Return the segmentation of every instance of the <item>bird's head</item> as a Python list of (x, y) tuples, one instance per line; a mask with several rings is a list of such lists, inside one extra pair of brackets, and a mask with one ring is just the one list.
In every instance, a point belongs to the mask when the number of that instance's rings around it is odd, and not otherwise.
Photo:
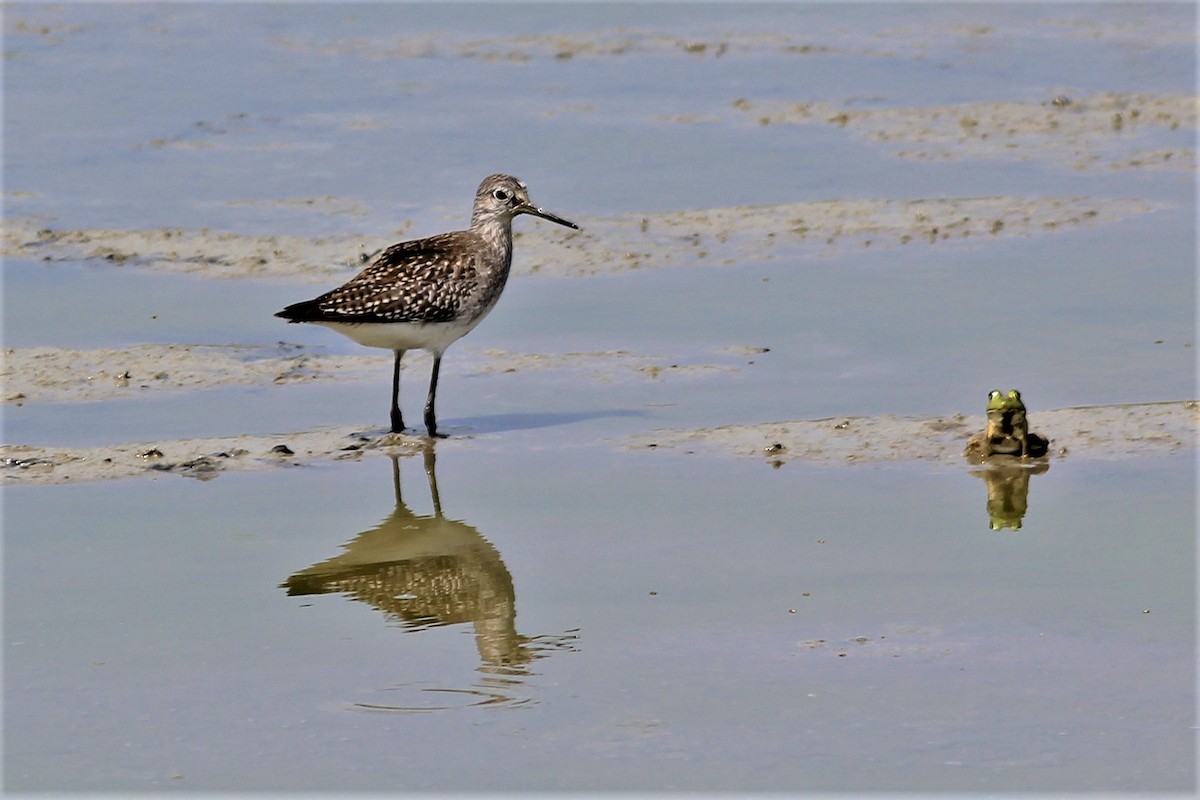
[(579, 230), (577, 225), (537, 206), (531, 201), (526, 184), (514, 177), (503, 174), (494, 174), (484, 179), (477, 192), (472, 219), (473, 226), (481, 222), (495, 219), (507, 221), (520, 214), (530, 214), (573, 229)]

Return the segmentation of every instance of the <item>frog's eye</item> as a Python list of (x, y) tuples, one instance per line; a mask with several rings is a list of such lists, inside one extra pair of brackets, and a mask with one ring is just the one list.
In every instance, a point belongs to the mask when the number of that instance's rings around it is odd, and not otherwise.
[(511, 199), (512, 195), (509, 191), (501, 188), (493, 190), (492, 196), (497, 200), (503, 202), (507, 202)]
[(990, 392), (988, 396), (990, 400), (999, 399), (1002, 395), (1001, 391), (997, 389)]
[(1010, 399), (1016, 400), (1020, 400), (1021, 398), (1019, 391), (1014, 389), (1010, 391), (1008, 395)]

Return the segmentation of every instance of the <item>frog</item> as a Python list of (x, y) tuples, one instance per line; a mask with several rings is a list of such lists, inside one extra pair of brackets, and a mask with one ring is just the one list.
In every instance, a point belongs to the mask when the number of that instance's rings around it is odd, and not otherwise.
[(994, 389), (989, 393), (986, 411), (987, 423), (985, 435), (988, 440), (1004, 437), (1005, 417), (1008, 401), (1006, 396), (1000, 389)]
[(1014, 410), (1010, 393), (1006, 393), (999, 389), (994, 389), (989, 393), (986, 411), (986, 428), (981, 437), (976, 437), (973, 442), (984, 458), (994, 454), (1014, 454), (1020, 451), (1020, 443), (1014, 438), (1011, 421)]
[(987, 459), (991, 455), (1003, 455), (1024, 458), (1045, 455), (1049, 442), (1037, 434), (1029, 432), (1027, 412), (1019, 390), (1013, 389), (1006, 392), (995, 388), (989, 393), (986, 414), (987, 421), (985, 431), (968, 441), (967, 454)]
[(1019, 454), (1023, 459), (1029, 456), (1030, 446), (1027, 413), (1019, 391), (1012, 388), (1005, 397), (1006, 409), (1005, 413), (1008, 419), (1008, 426), (1010, 434), (1019, 444)]

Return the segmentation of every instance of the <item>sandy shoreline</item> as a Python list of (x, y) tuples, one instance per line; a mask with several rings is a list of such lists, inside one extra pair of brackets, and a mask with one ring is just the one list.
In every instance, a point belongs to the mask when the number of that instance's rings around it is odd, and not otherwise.
[(975, 25), (952, 22), (926, 23), (919, 26), (902, 25), (870, 33), (851, 26), (820, 36), (795, 36), (780, 32), (711, 32), (702, 37), (683, 37), (653, 28), (615, 27), (590, 31), (484, 37), (470, 37), (446, 35), (384, 35), (368, 38), (307, 38), (283, 36), (272, 38), (271, 45), (288, 52), (362, 58), (374, 60), (441, 57), (525, 63), (541, 59), (608, 58), (637, 55), (679, 55), (691, 58), (732, 58), (742, 56), (780, 55), (801, 58), (806, 56), (860, 54), (882, 59), (925, 58), (935, 51), (993, 37), (1107, 39), (1140, 48), (1192, 42), (1188, 32), (1166, 26), (1151, 16), (1135, 24), (1067, 19), (1041, 22), (1031, 25)]
[[(971, 246), (979, 242), (1038, 235), (1113, 222), (1165, 207), (1145, 198), (994, 196), (831, 200), (573, 217), (583, 229), (574, 232), (532, 219), (513, 234), (520, 244), (513, 272), (564, 277), (581, 277), (657, 267), (723, 265), (769, 261), (778, 257), (824, 257), (862, 249), (945, 243)], [(849, 101), (788, 101), (732, 97), (714, 118), (712, 111), (662, 118), (657, 123), (717, 122), (729, 125), (831, 125), (883, 149), (889, 157), (925, 160), (1048, 160), (1063, 168), (1078, 170), (1116, 169), (1167, 170), (1187, 178), (1196, 175), (1195, 143), (1183, 134), (1197, 127), (1196, 94), (1102, 93), (1081, 96), (1051, 95), (1023, 100), (912, 107), (866, 106)], [(211, 278), (276, 280), (325, 285), (351, 276), (376, 252), (394, 242), (431, 234), (406, 219), (389, 231), (313, 237), (273, 231), (267, 235), (202, 228), (119, 230), (68, 227), (47, 216), (21, 216), (20, 205), (37, 196), (12, 190), (4, 195), (14, 208), (1, 229), (0, 257), (37, 261), (101, 261), (111, 266)], [(372, 213), (359, 199), (332, 196), (225, 201), (227, 205), (276, 205), (298, 216), (354, 217)], [(240, 117), (235, 124), (252, 129), (262, 122)], [(455, 211), (447, 226), (462, 226), (462, 211)], [(348, 119), (345, 126), (363, 125), (363, 120)]]
[[(414, 452), (432, 445), (425, 436), (391, 434), (379, 429), (348, 426), (277, 434), (155, 441), (85, 448), (0, 445), (0, 480), (9, 485), (58, 484), (173, 474), (208, 480), (226, 472), (301, 466), (336, 460), (360, 459), (363, 455)], [(609, 443), (632, 450), (679, 451), (698, 454), (757, 457), (776, 467), (793, 460), (832, 465), (918, 460), (967, 465), (962, 453), (968, 437), (983, 428), (984, 417), (960, 415), (925, 418), (892, 416), (835, 418), (724, 426), (694, 430), (664, 430)], [(1045, 411), (1030, 415), (1032, 429), (1052, 439), (1050, 460), (1107, 460), (1167, 455), (1195, 448), (1200, 406), (1195, 400), (1158, 403), (1084, 407)], [(437, 441), (438, 448), (471, 446), (474, 437), (468, 434)]]
[[(725, 426), (695, 430), (662, 430), (634, 438), (628, 445), (635, 448), (670, 449), (760, 457), (777, 466), (792, 460), (840, 463), (916, 460), (952, 461), (961, 457), (968, 438), (984, 428), (984, 415), (958, 415), (926, 418), (885, 415), (873, 417), (846, 417)], [(1200, 404), (1193, 400), (1172, 402), (1076, 407), (1030, 413), (1030, 429), (1051, 439), (1049, 458), (1116, 459), (1171, 454), (1195, 447)]]
[(309, 353), (301, 346), (281, 343), (273, 347), (194, 345), (143, 345), (120, 349), (12, 348), (4, 350), (0, 375), (3, 391), (0, 401), (19, 405), (41, 402), (87, 402), (126, 398), (164, 391), (187, 391), (231, 385), (284, 384), (319, 380), (367, 378), (379, 373), (380, 357), (319, 355)]
[[(1162, 208), (1162, 204), (1140, 199), (1072, 197), (981, 197), (908, 200), (846, 200), (626, 214), (578, 219), (582, 231), (566, 231), (542, 224), (535, 234), (515, 231), (520, 253), (513, 266), (514, 273), (566, 277), (582, 277), (669, 266), (722, 266), (769, 261), (782, 257), (826, 257), (850, 250), (957, 243), (968, 244), (1039, 235), (1109, 223)], [(42, 221), (18, 218), (4, 221), (0, 257), (38, 261), (102, 261), (113, 266), (218, 279), (282, 280), (291, 283), (326, 284), (347, 278), (364, 265), (364, 257), (403, 238), (399, 233), (390, 237), (353, 235), (313, 238), (285, 235), (260, 236), (205, 229), (106, 230), (56, 228)]]
[[(301, 345), (281, 342), (271, 346), (234, 346), (167, 344), (147, 344), (118, 349), (8, 348), (0, 352), (0, 403), (17, 407), (39, 403), (81, 403), (142, 398), (176, 392), (196, 391), (231, 386), (275, 386), (363, 380), (382, 383), (390, 373), (393, 357), (380, 351), (364, 351), (362, 355), (321, 354)], [(604, 384), (639, 378), (696, 377), (721, 372), (735, 372), (764, 348), (748, 346), (726, 347), (708, 353), (706, 362), (684, 363), (677, 357), (616, 350), (545, 353), (518, 353), (494, 348), (482, 349), (466, 346), (459, 349), (445, 373), (469, 376), (554, 370), (570, 372), (574, 379)], [(423, 372), (429, 369), (430, 356), (420, 350), (406, 356), (403, 369)]]
[(862, 108), (825, 102), (761, 103), (742, 98), (733, 106), (757, 124), (833, 124), (887, 149), (894, 157), (931, 161), (970, 159), (1049, 160), (1078, 170), (1146, 168), (1195, 173), (1196, 151), (1188, 146), (1162, 147), (1156, 141), (1162, 132), (1194, 130), (1197, 123), (1196, 96), (1187, 94), (1160, 95), (1105, 93), (1079, 98), (1062, 95), (1021, 102), (979, 102), (948, 106)]

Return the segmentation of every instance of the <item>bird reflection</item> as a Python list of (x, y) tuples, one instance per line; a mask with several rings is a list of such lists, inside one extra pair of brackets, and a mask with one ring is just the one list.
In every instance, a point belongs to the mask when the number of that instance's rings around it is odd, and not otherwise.
[(497, 549), (472, 526), (444, 517), (435, 474), (435, 451), (431, 445), (424, 450), (424, 465), (433, 505), (433, 515), (418, 515), (402, 499), (400, 460), (391, 456), (396, 510), (376, 527), (363, 532), (345, 546), (345, 552), (291, 575), (281, 586), (290, 595), (341, 593), (376, 608), (408, 630), (471, 622), (483, 672), (498, 674), (523, 674), (525, 665), (542, 655), (541, 650), (564, 645), (550, 637), (527, 638), (518, 634), (515, 625), (516, 612), (514, 582)]
[(985, 469), (973, 470), (972, 474), (984, 480), (987, 490), (987, 500), (986, 507), (992, 530), (1010, 529), (1019, 531), (1028, 509), (1028, 498), (1030, 475), (1046, 473), (1050, 465), (1044, 461), (1032, 464), (1016, 462), (1010, 463), (998, 463), (993, 459)]

